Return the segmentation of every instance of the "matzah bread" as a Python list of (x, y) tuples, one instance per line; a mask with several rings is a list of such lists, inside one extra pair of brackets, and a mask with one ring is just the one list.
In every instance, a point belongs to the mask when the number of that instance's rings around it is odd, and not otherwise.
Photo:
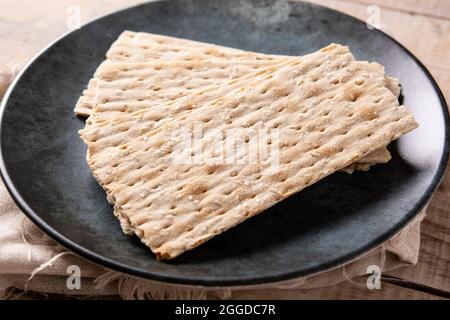
[[(128, 219), (133, 230), (156, 255), (158, 259), (171, 259), (200, 244), (336, 171), (346, 167), (417, 127), (412, 115), (405, 107), (399, 106), (397, 98), (387, 89), (383, 68), (377, 64), (363, 64), (356, 62), (345, 47), (332, 45), (318, 52), (274, 68), (269, 68), (256, 74), (227, 82), (219, 87), (199, 92), (201, 99), (193, 109), (191, 96), (180, 98), (164, 106), (156, 106), (98, 122), (82, 130), (81, 136), (88, 145), (88, 159), (94, 175), (106, 190), (117, 211)], [(189, 128), (196, 123), (202, 123), (205, 133), (199, 146), (204, 154), (211, 154), (214, 146), (207, 140), (209, 129), (224, 132), (231, 129), (256, 128), (266, 125), (280, 132), (279, 167), (269, 163), (220, 165), (192, 164), (174, 165), (171, 153), (176, 145), (182, 128)], [(245, 158), (255, 144), (249, 144), (241, 154)]]
[[(199, 64), (201, 62), (214, 62), (220, 65), (221, 70), (217, 73), (203, 75), (210, 78), (210, 83), (216, 83), (224, 80), (228, 80), (230, 76), (236, 77), (245, 74), (246, 70), (240, 71), (235, 69), (241, 66), (247, 66), (246, 62), (251, 64), (247, 68), (263, 67), (267, 65), (272, 64), (272, 60), (287, 58), (282, 56), (273, 56), (260, 54), (182, 39), (140, 32), (140, 33), (125, 31), (119, 37), (112, 45), (106, 55), (107, 59), (100, 66), (94, 77), (89, 83), (87, 88), (83, 93), (78, 102), (74, 110), (77, 115), (86, 116), (90, 116), (93, 106), (97, 104), (97, 88), (100, 84), (104, 84), (112, 80), (110, 77), (115, 75), (108, 74), (106, 79), (102, 77), (101, 72), (102, 68), (107, 68), (111, 69), (110, 65), (120, 66), (126, 68), (134, 63), (141, 64), (157, 62), (184, 62), (187, 67), (189, 66), (188, 62)], [(149, 69), (140, 71), (152, 74), (155, 70), (151, 67)], [(122, 69), (117, 68), (115, 71), (120, 78)], [(189, 74), (184, 80), (188, 82), (191, 77)]]
[[(75, 112), (82, 115), (91, 115), (94, 105), (98, 105), (96, 115), (102, 119), (107, 119), (116, 115), (121, 112), (132, 112), (140, 108), (149, 107), (148, 100), (153, 104), (158, 104), (181, 97), (195, 90), (213, 84), (217, 84), (231, 78), (237, 78), (259, 68), (283, 61), (291, 57), (264, 55), (228, 48), (210, 45), (193, 41), (144, 33), (137, 33), (126, 31), (119, 38), (108, 52), (106, 61), (101, 65), (77, 104)], [(357, 164), (344, 171), (351, 172), (356, 168), (365, 170), (371, 165), (389, 161), (388, 152), (385, 148), (382, 153), (375, 153), (383, 157), (378, 159), (372, 155), (372, 163), (365, 162), (362, 167)], [(387, 81), (388, 89), (392, 81)], [(123, 101), (132, 102), (124, 105)]]
[(391, 159), (391, 155), (386, 148), (381, 148), (365, 156), (347, 167), (340, 170), (349, 174), (352, 174), (355, 170), (360, 171), (368, 171), (372, 165), (379, 163), (388, 163)]

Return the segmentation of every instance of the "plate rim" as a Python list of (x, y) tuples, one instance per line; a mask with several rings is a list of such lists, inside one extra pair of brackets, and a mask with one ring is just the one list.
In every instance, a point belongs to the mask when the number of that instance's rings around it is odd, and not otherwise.
[[(450, 153), (450, 112), (442, 91), (429, 70), (413, 53), (393, 37), (378, 29), (371, 30), (392, 41), (396, 45), (418, 65), (430, 82), (439, 100), (444, 119), (445, 135), (442, 156), (435, 174), (431, 182), (412, 210), (413, 214), (406, 215), (401, 221), (384, 232), (382, 236), (363, 247), (339, 258), (300, 271), (296, 271), (269, 276), (220, 280), (190, 279), (183, 277), (163, 275), (131, 266), (103, 256), (88, 249), (71, 240), (54, 229), (29, 206), (15, 187), (9, 175), (4, 162), (2, 136), (4, 116), (10, 97), (17, 84), (30, 67), (45, 53), (58, 43), (68, 36), (81, 30), (85, 27), (98, 21), (128, 10), (132, 10), (142, 6), (148, 6), (156, 3), (169, 2), (168, 0), (158, 0), (129, 6), (95, 18), (87, 22), (77, 29), (66, 32), (52, 41), (29, 60), (11, 83), (4, 95), (0, 107), (0, 175), (8, 192), (24, 214), (43, 231), (60, 245), (95, 264), (127, 274), (165, 283), (192, 285), (200, 285), (210, 287), (215, 287), (249, 285), (259, 285), (280, 282), (329, 270), (340, 265), (351, 261), (369, 252), (391, 238), (417, 216), (426, 206), (443, 179), (448, 165)], [(288, 0), (289, 2), (304, 4), (337, 13), (359, 23), (365, 22), (347, 13), (324, 6), (308, 2)], [(180, 0), (173, 0), (170, 2), (177, 2)]]

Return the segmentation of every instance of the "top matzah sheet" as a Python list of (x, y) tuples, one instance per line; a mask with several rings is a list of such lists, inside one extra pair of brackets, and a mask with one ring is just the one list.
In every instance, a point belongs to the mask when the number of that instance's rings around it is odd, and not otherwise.
[[(77, 115), (86, 116), (90, 115), (94, 106), (102, 103), (101, 115), (103, 119), (116, 115), (118, 110), (113, 107), (117, 100), (152, 100), (165, 101), (179, 97), (192, 91), (213, 84), (240, 77), (251, 72), (255, 69), (281, 63), (294, 57), (256, 53), (183, 39), (146, 33), (139, 33), (124, 31), (113, 44), (106, 54), (107, 60), (101, 64), (80, 98), (74, 110)], [(387, 87), (399, 96), (399, 87), (397, 79), (389, 78), (387, 82)], [(132, 112), (146, 104), (130, 106), (127, 112)], [(152, 90), (152, 94), (147, 93)]]
[[(377, 64), (363, 65), (354, 61), (349, 52), (341, 46), (333, 45), (320, 51), (266, 73), (247, 79), (244, 86), (234, 87), (233, 82), (216, 89), (217, 94), (208, 93), (202, 104), (180, 118), (166, 121), (156, 129), (148, 124), (162, 119), (163, 115), (153, 108), (136, 112), (132, 115), (120, 116), (100, 124), (95, 130), (91, 126), (81, 132), (89, 148), (90, 164), (95, 176), (113, 198), (115, 205), (129, 220), (135, 232), (156, 254), (159, 259), (172, 258), (200, 244), (336, 171), (345, 167), (418, 126), (412, 115), (405, 107), (399, 106), (396, 97), (386, 88), (383, 69)], [(278, 130), (280, 135), (279, 166), (272, 166), (267, 161), (254, 164), (215, 165), (197, 164), (174, 165), (171, 153), (176, 146), (178, 137), (182, 128), (189, 128), (195, 123), (202, 123), (205, 133), (199, 145), (205, 155), (212, 153), (213, 146), (208, 140), (208, 132), (264, 126)], [(186, 109), (186, 101), (179, 99), (169, 110)], [(249, 151), (246, 147), (241, 156), (246, 157)], [(249, 148), (254, 148), (255, 144), (248, 144)], [(221, 96), (212, 100), (207, 97)]]
[[(75, 111), (82, 114), (88, 115), (92, 113), (92, 108), (97, 105), (95, 117), (102, 119), (107, 119), (123, 112), (132, 112), (141, 108), (146, 108), (187, 95), (194, 90), (216, 84), (248, 74), (259, 68), (283, 62), (294, 57), (279, 56), (260, 54), (182, 39), (145, 33), (137, 33), (125, 31), (113, 45), (107, 54), (107, 59), (98, 69), (88, 88), (78, 102)], [(390, 159), (390, 155), (386, 148), (381, 151), (371, 155), (372, 162), (365, 162), (364, 167), (353, 166), (357, 169), (363, 168), (365, 170), (371, 165), (379, 163), (387, 163)], [(387, 88), (397, 91), (398, 85), (395, 79), (388, 79)], [(352, 172), (353, 168), (345, 171)], [(87, 124), (94, 120), (90, 119)]]

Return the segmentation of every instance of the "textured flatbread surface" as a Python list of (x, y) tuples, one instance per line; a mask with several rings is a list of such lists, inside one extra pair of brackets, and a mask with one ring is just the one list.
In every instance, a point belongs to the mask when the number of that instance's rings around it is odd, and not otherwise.
[[(191, 90), (209, 84), (227, 80), (231, 77), (236, 78), (248, 72), (249, 69), (261, 67), (271, 64), (277, 59), (276, 63), (282, 62), (282, 59), (290, 57), (265, 55), (188, 40), (146, 33), (140, 33), (124, 31), (113, 44), (106, 54), (107, 59), (102, 63), (80, 98), (74, 110), (77, 115), (86, 116), (91, 115), (93, 107), (103, 101), (97, 96), (98, 88), (126, 88), (130, 83), (123, 80), (136, 80), (132, 72), (125, 71), (132, 65), (134, 70), (140, 69), (141, 74), (152, 77), (158, 71), (169, 72), (180, 81), (188, 82), (192, 79), (197, 82), (188, 85), (182, 84), (178, 86)], [(176, 70), (170, 70), (158, 68), (157, 64), (165, 62), (181, 62), (185, 64), (178, 65)], [(201, 62), (211, 62), (215, 64), (215, 69), (200, 66)], [(172, 78), (165, 78), (173, 83)], [(111, 82), (115, 84), (107, 86)], [(115, 80), (121, 81), (116, 84)]]
[[(171, 259), (187, 251), (338, 170), (343, 169), (417, 127), (412, 115), (387, 88), (383, 69), (379, 64), (357, 63), (346, 47), (332, 45), (315, 53), (226, 82), (219, 86), (208, 88), (164, 104), (116, 116), (112, 119), (96, 121), (80, 132), (88, 147), (88, 161), (95, 177), (107, 192), (109, 199), (114, 203), (116, 214), (126, 218), (131, 228), (156, 255), (158, 259)], [(216, 164), (174, 164), (173, 152), (177, 147), (184, 130), (192, 131), (195, 123), (203, 124), (203, 137), (193, 151), (215, 156), (215, 144), (209, 140), (213, 132), (222, 132), (224, 139), (228, 131), (246, 128), (276, 130), (280, 133), (277, 141), (265, 141), (269, 145), (277, 144), (279, 148), (279, 166), (265, 160), (256, 163)], [(250, 143), (237, 151), (238, 161), (249, 156), (256, 144)]]
[[(101, 64), (94, 76), (75, 107), (75, 113), (84, 116), (92, 115), (87, 124), (96, 120), (100, 121), (111, 118), (123, 112), (131, 112), (163, 103), (186, 95), (196, 90), (231, 79), (238, 78), (257, 69), (295, 58), (291, 57), (260, 54), (181, 39), (145, 33), (138, 33), (125, 31), (112, 46), (107, 55), (107, 60)], [(372, 165), (389, 161), (390, 157), (385, 157), (388, 152), (384, 147), (383, 153), (374, 153), (380, 157), (371, 156), (372, 163), (365, 161), (360, 167), (357, 163), (347, 170), (343, 170), (349, 173), (359, 169), (366, 170)], [(396, 94), (398, 86), (396, 79), (388, 78), (385, 85)], [(97, 111), (92, 114), (95, 106)]]

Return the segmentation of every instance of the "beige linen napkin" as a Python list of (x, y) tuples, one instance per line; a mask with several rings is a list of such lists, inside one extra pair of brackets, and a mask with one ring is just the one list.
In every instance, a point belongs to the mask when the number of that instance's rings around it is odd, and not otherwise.
[[(420, 239), (420, 226), (425, 214), (425, 210), (396, 235), (381, 246), (351, 262), (333, 269), (309, 276), (276, 283), (254, 286), (247, 286), (227, 288), (212, 288), (167, 284), (136, 278), (100, 267), (68, 251), (57, 244), (34, 225), (20, 210), (14, 203), (2, 182), (0, 182), (0, 298), (18, 298), (30, 292), (38, 294), (80, 297), (110, 297), (119, 296), (125, 299), (186, 299), (231, 298), (235, 290), (258, 290), (260, 299), (265, 298), (264, 291), (270, 289), (309, 289), (330, 286), (346, 281), (351, 281), (357, 286), (366, 286), (366, 279), (372, 265), (379, 266), (382, 272), (416, 264), (418, 259)], [(15, 67), (9, 68), (0, 65), (0, 96), (5, 92), (6, 88), (13, 79), (19, 68)], [(80, 281), (79, 286), (74, 277), (74, 266), (80, 270)]]

